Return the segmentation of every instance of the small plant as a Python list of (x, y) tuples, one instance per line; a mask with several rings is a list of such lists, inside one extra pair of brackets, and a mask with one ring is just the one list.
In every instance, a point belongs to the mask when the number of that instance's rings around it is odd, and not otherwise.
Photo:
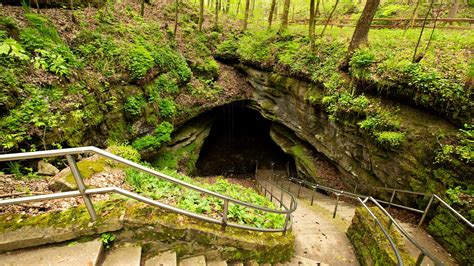
[(127, 99), (124, 105), (124, 108), (126, 112), (133, 116), (137, 116), (141, 115), (143, 109), (146, 105), (146, 101), (144, 97), (140, 95), (141, 96), (134, 96), (127, 98)]
[[(140, 162), (141, 158), (140, 153), (135, 149), (131, 146), (124, 144), (115, 144), (108, 147), (107, 150), (111, 153), (137, 163)], [(110, 164), (114, 162), (110, 160), (110, 162), (108, 161), (106, 162)]]
[(133, 147), (138, 150), (151, 149), (155, 150), (160, 148), (162, 144), (171, 140), (171, 134), (173, 130), (173, 125), (166, 121), (161, 123), (160, 124), (155, 130), (153, 135), (147, 135), (136, 140), (132, 143)]
[(384, 132), (376, 133), (376, 138), (377, 142), (384, 146), (389, 146), (387, 147), (395, 148), (401, 145), (401, 144), (405, 139), (405, 133), (401, 132), (386, 131), (382, 131)]
[(171, 117), (175, 114), (176, 110), (176, 108), (175, 104), (173, 100), (169, 98), (165, 99), (163, 99), (159, 101), (159, 112), (161, 116), (167, 118)]
[(128, 55), (129, 59), (128, 66), (131, 73), (133, 79), (139, 79), (143, 78), (146, 74), (154, 65), (154, 60), (149, 51), (143, 46), (139, 44), (134, 44), (130, 50)]
[(18, 59), (24, 61), (29, 60), (29, 56), (28, 56), (23, 48), (16, 40), (9, 38), (6, 39), (0, 43), (0, 56), (4, 55), (5, 56), (9, 57), (11, 59)]
[(103, 244), (103, 246), (107, 249), (109, 249), (112, 245), (115, 240), (116, 240), (116, 236), (111, 233), (102, 233), (101, 236), (101, 240)]

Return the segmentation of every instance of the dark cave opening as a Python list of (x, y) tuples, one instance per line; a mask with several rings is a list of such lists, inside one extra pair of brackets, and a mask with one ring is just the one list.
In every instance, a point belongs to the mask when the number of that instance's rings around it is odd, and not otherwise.
[(249, 102), (243, 101), (232, 103), (219, 107), (212, 111), (216, 117), (211, 129), (209, 136), (205, 140), (197, 161), (195, 174), (201, 176), (212, 176), (216, 175), (233, 176), (253, 176), (255, 171), (256, 161), (258, 161), (259, 169), (271, 169), (271, 164), (273, 161), (275, 170), (287, 170), (288, 164), (290, 171), (295, 172), (295, 163), (293, 158), (285, 153), (270, 137), (270, 130), (272, 122), (266, 119), (257, 111), (249, 108)]

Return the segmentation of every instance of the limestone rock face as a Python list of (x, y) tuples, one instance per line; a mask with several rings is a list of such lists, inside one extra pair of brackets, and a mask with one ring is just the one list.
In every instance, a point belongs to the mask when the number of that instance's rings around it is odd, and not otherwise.
[(59, 173), (59, 169), (58, 169), (54, 166), (53, 165), (42, 160), (41, 160), (39, 161), (38, 162), (38, 174), (42, 175), (53, 176)]
[[(294, 157), (299, 171), (317, 179), (312, 173), (310, 160), (303, 159), (311, 148), (327, 157), (340, 171), (343, 175), (343, 181), (348, 188), (352, 188), (357, 184), (403, 188), (421, 190), (428, 180), (442, 187), (442, 183), (425, 174), (425, 169), (432, 166), (432, 162), (436, 145), (436, 138), (433, 132), (454, 132), (455, 128), (443, 119), (408, 106), (400, 106), (399, 116), (403, 119), (401, 126), (406, 128), (407, 140), (397, 149), (388, 149), (377, 145), (373, 139), (360, 130), (355, 121), (345, 123), (332, 121), (321, 108), (312, 104), (304, 98), (309, 90), (314, 94), (323, 95), (323, 88), (307, 82), (269, 72), (254, 69), (249, 67), (241, 66), (242, 71), (246, 73), (248, 81), (255, 88), (252, 97), (253, 103), (251, 107), (257, 110), (265, 117), (279, 126), (280, 130), (273, 126), (271, 135), (275, 142), (281, 146), (284, 151)], [(288, 142), (292, 138), (305, 143), (305, 148), (299, 153), (289, 149)], [(294, 136), (289, 138), (283, 134), (281, 128), (285, 128)]]

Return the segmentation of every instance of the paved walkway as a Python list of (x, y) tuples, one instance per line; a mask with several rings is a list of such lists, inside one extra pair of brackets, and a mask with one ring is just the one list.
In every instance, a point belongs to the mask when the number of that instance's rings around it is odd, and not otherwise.
[[(311, 207), (311, 199), (313, 195), (313, 191), (306, 188), (302, 187), (299, 194), (298, 203), (298, 207), (294, 214), (294, 231), (296, 238), (296, 254), (304, 257), (311, 258), (332, 265), (353, 265), (358, 264), (351, 245), (345, 234), (350, 224), (355, 213), (355, 209), (358, 205), (341, 201), (340, 200), (337, 209), (336, 218), (332, 219), (336, 202), (336, 198), (320, 193), (314, 193), (314, 203)], [(435, 256), (447, 265), (458, 265), (446, 250), (437, 243), (426, 231), (411, 224), (399, 222), (404, 229), (408, 232), (424, 247)], [(404, 237), (405, 243), (408, 250), (414, 258), (417, 258), (420, 252), (409, 240)], [(286, 181), (282, 184), (284, 189), (289, 189), (296, 197), (300, 188), (297, 184)], [(272, 172), (259, 169), (259, 175), (263, 177), (270, 177)], [(426, 256), (421, 265), (434, 265), (434, 263)], [(283, 200), (289, 204), (289, 198)]]

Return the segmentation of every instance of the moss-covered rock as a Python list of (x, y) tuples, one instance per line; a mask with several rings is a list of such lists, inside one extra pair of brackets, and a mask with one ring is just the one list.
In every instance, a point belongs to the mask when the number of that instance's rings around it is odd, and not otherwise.
[(262, 263), (274, 263), (287, 261), (294, 255), (294, 237), (290, 231), (284, 236), (280, 233), (262, 233), (237, 229), (228, 227), (223, 233), (220, 226), (203, 222), (189, 217), (169, 212), (134, 201), (114, 200), (94, 203), (98, 218), (97, 222), (90, 222), (89, 216), (84, 206), (69, 209), (65, 211), (33, 216), (14, 214), (0, 215), (0, 252), (5, 251), (80, 238), (83, 236), (98, 235), (105, 232), (112, 232), (116, 237), (118, 242), (130, 242), (139, 244), (144, 247), (145, 257), (152, 256), (164, 248), (171, 248), (177, 251), (179, 256), (194, 254), (206, 254), (210, 250), (216, 250), (220, 253), (212, 255), (227, 260), (256, 261)]
[(474, 265), (474, 257), (471, 255), (474, 254), (474, 234), (472, 228), (470, 228), (456, 217), (443, 206), (438, 207), (436, 216), (431, 220), (427, 228), (429, 233), (438, 241), (463, 265)]
[[(348, 237), (353, 245), (355, 249), (358, 259), (361, 265), (397, 265), (397, 259), (393, 250), (389, 242), (381, 230), (376, 224), (375, 220), (365, 208), (357, 208), (350, 227), (347, 232)], [(400, 252), (404, 265), (415, 265), (415, 261), (409, 254), (405, 247), (403, 240), (396, 230), (392, 227), (389, 232), (397, 247)], [(375, 207), (370, 209), (381, 221), (384, 227), (387, 228), (388, 224), (388, 219), (380, 210)]]

